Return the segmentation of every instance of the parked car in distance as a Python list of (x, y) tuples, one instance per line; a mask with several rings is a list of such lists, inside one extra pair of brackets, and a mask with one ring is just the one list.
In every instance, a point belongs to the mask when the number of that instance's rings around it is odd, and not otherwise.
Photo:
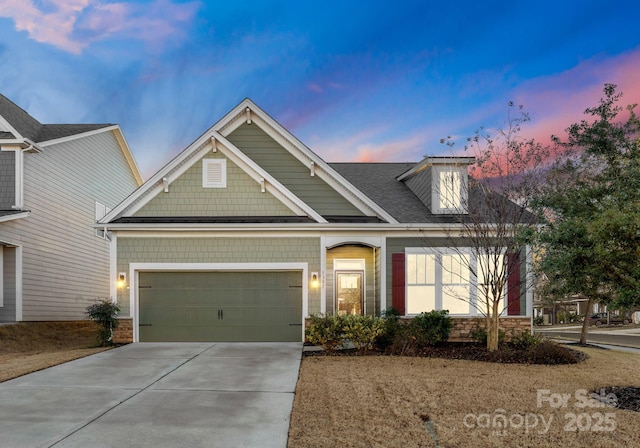
[(597, 326), (605, 325), (609, 323), (612, 324), (622, 324), (626, 325), (630, 323), (630, 319), (628, 317), (624, 316), (609, 314), (605, 312), (601, 313), (596, 313), (589, 316), (589, 326), (594, 324)]

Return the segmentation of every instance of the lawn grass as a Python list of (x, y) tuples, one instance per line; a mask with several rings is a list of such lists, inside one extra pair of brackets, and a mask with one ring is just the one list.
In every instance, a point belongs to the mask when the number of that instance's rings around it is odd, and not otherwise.
[(96, 330), (95, 323), (88, 321), (76, 321), (72, 322), (35, 322), (0, 325), (0, 382), (40, 370), (75, 359), (105, 350), (105, 348), (97, 347)]
[[(612, 408), (578, 408), (575, 394), (582, 389), (591, 391), (607, 386), (640, 386), (640, 355), (597, 349), (583, 349), (590, 358), (579, 364), (557, 366), (502, 364), (473, 361), (407, 357), (374, 356), (334, 357), (306, 357), (302, 361), (291, 420), (288, 447), (585, 447), (621, 447), (640, 446), (640, 413)], [(528, 415), (532, 426), (535, 413), (539, 426), (527, 429), (523, 426), (499, 428), (490, 423), (488, 428), (472, 427), (477, 416), (488, 413), (492, 418), (498, 413), (503, 413), (516, 425)], [(537, 407), (537, 391), (545, 389), (550, 393), (569, 394), (567, 407), (552, 408), (546, 401)], [(614, 431), (597, 431), (598, 413), (613, 412)], [(587, 414), (592, 421), (589, 425), (586, 416), (581, 416), (579, 431), (578, 424), (572, 425), (571, 415)], [(545, 432), (539, 416), (551, 422)]]

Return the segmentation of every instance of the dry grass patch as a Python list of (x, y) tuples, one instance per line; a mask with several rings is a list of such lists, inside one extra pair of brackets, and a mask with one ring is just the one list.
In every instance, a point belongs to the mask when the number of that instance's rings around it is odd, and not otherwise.
[(97, 347), (96, 332), (96, 325), (92, 322), (79, 321), (74, 322), (43, 322), (21, 323), (0, 326), (0, 382), (66, 362), (105, 350), (107, 348)]
[[(640, 386), (640, 355), (594, 349), (584, 349), (590, 358), (579, 364), (557, 366), (501, 364), (431, 358), (368, 356), (344, 357), (308, 357), (303, 359), (294, 404), (289, 435), (289, 447), (559, 447), (619, 447), (640, 446), (640, 413), (612, 408), (576, 408), (575, 392), (581, 389), (596, 390), (609, 385)], [(465, 423), (465, 415), (495, 414), (500, 409), (515, 425), (529, 414), (543, 417), (547, 423), (552, 419), (547, 432), (538, 417), (538, 426), (527, 430), (523, 427), (508, 427), (503, 431), (496, 427), (470, 428)], [(567, 408), (552, 408), (546, 403), (537, 408), (537, 390), (548, 389), (551, 393), (570, 394)], [(592, 422), (586, 430), (564, 430), (571, 420), (566, 413), (588, 414)], [(614, 412), (614, 431), (594, 431), (598, 413)], [(426, 427), (432, 426), (437, 442)], [(586, 428), (586, 417), (582, 417), (581, 426)]]

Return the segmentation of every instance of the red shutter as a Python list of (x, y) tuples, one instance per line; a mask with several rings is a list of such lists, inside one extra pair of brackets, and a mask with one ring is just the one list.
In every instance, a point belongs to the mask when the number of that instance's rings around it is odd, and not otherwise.
[(392, 306), (401, 316), (405, 315), (405, 253), (392, 253)]
[(507, 301), (508, 305), (507, 312), (508, 316), (516, 316), (520, 315), (521, 280), (521, 274), (520, 257), (519, 253), (507, 253), (508, 271), (508, 288)]

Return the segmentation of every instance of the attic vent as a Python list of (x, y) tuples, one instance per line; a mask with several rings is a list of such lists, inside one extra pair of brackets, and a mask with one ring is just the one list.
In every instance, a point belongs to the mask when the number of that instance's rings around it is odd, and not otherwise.
[(203, 188), (226, 188), (226, 159), (203, 159)]

